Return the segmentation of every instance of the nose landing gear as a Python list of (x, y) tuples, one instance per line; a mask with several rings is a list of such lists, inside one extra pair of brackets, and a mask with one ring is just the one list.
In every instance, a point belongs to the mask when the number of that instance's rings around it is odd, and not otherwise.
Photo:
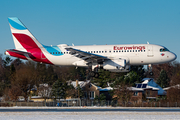
[(148, 66), (149, 75), (152, 76), (153, 76), (152, 67), (152, 65), (150, 63)]

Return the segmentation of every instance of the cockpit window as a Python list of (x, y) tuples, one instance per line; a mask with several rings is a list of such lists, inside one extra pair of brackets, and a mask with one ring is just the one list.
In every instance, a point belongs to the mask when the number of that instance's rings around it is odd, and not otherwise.
[(162, 48), (161, 47), (160, 52), (170, 51), (166, 48)]

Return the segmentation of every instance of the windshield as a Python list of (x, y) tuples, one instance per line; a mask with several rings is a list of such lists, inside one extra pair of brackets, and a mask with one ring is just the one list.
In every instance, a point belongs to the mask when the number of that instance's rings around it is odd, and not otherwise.
[(161, 47), (160, 52), (170, 51), (166, 48), (162, 48)]

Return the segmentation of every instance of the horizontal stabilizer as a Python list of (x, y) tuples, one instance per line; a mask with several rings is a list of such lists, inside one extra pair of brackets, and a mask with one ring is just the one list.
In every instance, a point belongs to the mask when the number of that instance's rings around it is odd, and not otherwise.
[(17, 55), (21, 57), (22, 59), (26, 59), (30, 58), (31, 59), (35, 59), (35, 57), (30, 53), (21, 51), (14, 49), (10, 49), (5, 51), (5, 55), (10, 55), (16, 57), (17, 57)]

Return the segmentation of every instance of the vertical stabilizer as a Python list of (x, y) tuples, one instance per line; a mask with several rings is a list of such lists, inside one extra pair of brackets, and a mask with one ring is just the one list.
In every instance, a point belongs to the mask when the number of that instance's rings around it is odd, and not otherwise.
[(31, 48), (42, 47), (42, 46), (37, 40), (30, 32), (22, 22), (16, 17), (9, 17), (8, 19), (12, 35), (14, 41), (15, 47), (17, 50), (26, 51), (27, 51), (28, 48)]
[(5, 53), (5, 54), (20, 58), (29, 60), (33, 60), (38, 62), (49, 63), (47, 64), (52, 64), (52, 62), (47, 59), (47, 58), (44, 51), (42, 51), (46, 49), (37, 41), (37, 40), (30, 32), (20, 20), (16, 17), (9, 17), (8, 19), (11, 31), (15, 46), (16, 49), (11, 50), (7, 50)]

